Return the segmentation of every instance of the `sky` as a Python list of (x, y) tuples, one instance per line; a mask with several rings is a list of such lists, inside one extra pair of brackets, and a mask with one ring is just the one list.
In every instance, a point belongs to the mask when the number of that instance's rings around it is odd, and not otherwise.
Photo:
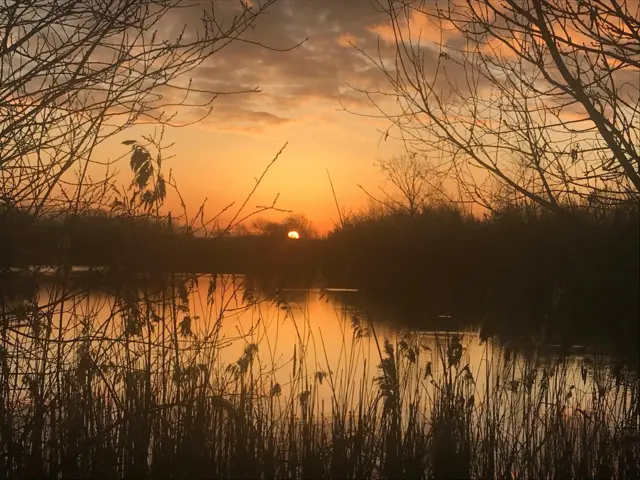
[[(503, 179), (520, 182), (528, 161), (544, 151), (548, 165), (553, 166), (577, 152), (579, 140), (587, 141), (581, 149), (596, 166), (600, 147), (608, 151), (583, 105), (569, 95), (557, 95), (562, 86), (540, 95), (555, 81), (542, 81), (537, 68), (527, 64), (526, 52), (537, 51), (538, 40), (516, 34), (502, 42), (473, 43), (447, 22), (434, 26), (434, 15), (409, 14), (408, 20), (400, 14), (396, 26), (402, 37), (400, 45), (413, 45), (409, 67), (401, 68), (397, 97), (383, 74), (369, 57), (381, 57), (392, 72), (395, 58), (406, 60), (408, 54), (400, 48), (398, 58), (389, 17), (373, 0), (277, 0), (242, 37), (216, 53), (181, 81), (197, 90), (188, 99), (197, 103), (207, 96), (202, 91), (220, 91), (209, 115), (195, 123), (208, 109), (182, 109), (172, 123), (187, 126), (166, 128), (164, 135), (164, 174), (169, 167), (192, 216), (206, 199), (205, 217), (210, 218), (234, 201), (239, 206), (277, 154), (285, 146), (241, 216), (259, 206), (270, 205), (278, 196), (277, 208), (307, 215), (321, 233), (329, 230), (339, 220), (327, 171), (331, 177), (340, 208), (348, 212), (365, 208), (370, 199), (359, 185), (374, 193), (386, 183), (376, 163), (405, 152), (405, 147), (384, 133), (394, 122), (378, 113), (406, 110), (395, 119), (410, 148), (438, 165), (448, 193), (463, 201), (477, 197), (475, 188), (490, 177), (488, 165), (497, 164)], [(176, 41), (183, 29), (187, 39), (194, 39), (204, 8), (214, 8), (216, 20), (228, 20), (242, 0), (180, 0), (157, 26), (159, 39), (150, 27), (133, 42)], [(606, 94), (605, 88), (617, 90), (602, 115), (621, 111), (612, 117), (637, 119), (637, 66), (631, 62), (608, 76), (599, 75), (596, 67), (579, 72), (597, 82), (594, 92)], [(107, 161), (127, 156), (129, 140), (140, 141), (158, 127), (139, 124), (101, 144), (88, 161), (67, 173), (73, 189), (76, 174), (84, 175), (83, 164), (100, 170)], [(153, 73), (136, 77), (124, 61), (118, 79), (133, 79), (136, 90), (125, 96), (128, 108), (109, 111), (109, 119), (157, 106), (144, 78), (162, 78)], [(451, 9), (458, 20), (469, 16), (467, 0), (440, 0), (438, 5)], [(375, 105), (360, 91), (391, 91), (385, 102)], [(422, 89), (422, 97), (414, 102), (413, 69), (429, 86)], [(114, 56), (107, 43), (95, 55), (98, 66)], [(157, 90), (167, 102), (181, 102), (175, 92), (163, 85)], [(128, 185), (131, 176), (127, 160), (119, 162), (121, 184)], [(84, 102), (103, 97), (102, 83), (90, 87)], [(462, 197), (453, 184), (462, 178), (461, 185), (472, 185), (475, 191)], [(165, 208), (181, 213), (177, 197), (170, 195)], [(136, 61), (134, 68), (162, 69), (162, 59), (151, 65)], [(519, 129), (516, 125), (533, 125), (546, 135), (527, 136), (529, 128)], [(545, 71), (553, 79), (559, 74), (547, 57)], [(39, 96), (46, 92), (47, 82), (31, 82)], [(147, 61), (150, 53), (138, 44), (131, 46), (134, 58), (143, 51)], [(437, 0), (422, 0), (415, 4), (431, 10)], [(525, 55), (514, 55), (504, 44), (523, 48)], [(478, 12), (486, 10), (486, 0), (473, 0)], [(103, 138), (119, 127), (115, 119), (105, 130)], [(50, 148), (56, 159), (64, 157), (65, 149)], [(585, 58), (568, 62), (581, 71)], [(59, 80), (67, 82), (64, 61)], [(567, 36), (587, 40), (568, 29)], [(537, 177), (539, 169), (531, 168), (525, 172)], [(575, 123), (588, 124), (576, 134)], [(634, 132), (621, 123), (618, 130)], [(562, 189), (562, 175), (554, 174)], [(425, 109), (439, 118), (429, 119)]]
[[(380, 133), (390, 124), (386, 120), (366, 117), (378, 113), (366, 98), (351, 88), (376, 88), (383, 80), (380, 73), (350, 42), (366, 52), (376, 54), (378, 48), (389, 49), (393, 46), (384, 40), (385, 16), (368, 0), (278, 0), (257, 22), (256, 27), (247, 38), (277, 49), (285, 49), (304, 41), (299, 47), (287, 52), (269, 50), (249, 43), (236, 42), (225, 48), (192, 73), (194, 86), (222, 92), (250, 90), (259, 87), (261, 92), (221, 96), (214, 102), (212, 114), (195, 125), (164, 129), (165, 144), (173, 143), (170, 165), (191, 213), (207, 198), (206, 214), (213, 214), (232, 201), (241, 203), (276, 153), (287, 143), (286, 148), (269, 171), (248, 207), (270, 204), (278, 194), (277, 207), (308, 215), (320, 233), (331, 230), (338, 217), (327, 173), (331, 176), (340, 206), (347, 211), (364, 207), (369, 199), (357, 184), (373, 190), (384, 180), (375, 162), (403, 151), (402, 146)], [(174, 28), (197, 21), (198, 9), (177, 10), (172, 19)], [(149, 133), (149, 127), (140, 127), (126, 133), (128, 137)], [(181, 114), (185, 122), (203, 112), (196, 110)]]
[[(210, 217), (234, 201), (239, 206), (273, 158), (286, 145), (242, 213), (270, 204), (278, 197), (276, 207), (307, 215), (320, 233), (328, 232), (339, 219), (327, 172), (331, 177), (340, 208), (348, 213), (367, 206), (369, 198), (359, 185), (374, 193), (386, 183), (376, 163), (405, 152), (403, 145), (384, 133), (392, 124), (361, 91), (392, 91), (383, 74), (367, 56), (383, 59), (390, 70), (397, 51), (389, 18), (373, 0), (277, 0), (239, 42), (235, 40), (191, 73), (194, 88), (222, 93), (213, 104), (213, 111), (197, 124), (165, 130), (164, 144), (172, 144), (170, 167), (191, 215), (206, 198), (205, 217)], [(492, 146), (495, 139), (496, 112), (507, 107), (521, 113), (534, 111), (527, 119), (544, 127), (549, 110), (542, 105), (550, 100), (569, 103), (557, 112), (558, 123), (583, 118), (590, 126), (579, 139), (571, 126), (560, 132), (543, 127), (548, 137), (537, 139), (535, 148), (543, 146), (551, 162), (577, 141), (599, 139), (582, 105), (570, 98), (555, 99), (556, 91), (534, 98), (541, 104), (532, 109), (520, 103), (519, 88), (506, 81), (500, 90), (484, 75), (470, 77), (461, 62), (442, 60), (441, 52), (466, 52), (465, 36), (445, 22), (437, 27), (427, 15), (411, 14), (408, 20), (398, 20), (404, 43), (418, 39), (421, 75), (430, 81), (436, 96), (427, 94), (427, 102), (444, 99), (440, 116), (450, 122), (455, 135)], [(404, 124), (404, 131), (416, 136), (410, 151), (419, 143), (421, 153), (451, 157), (459, 154), (454, 145), (447, 151), (440, 142), (427, 141), (421, 111), (410, 107), (412, 123)], [(519, 182), (519, 155), (527, 159), (529, 144), (515, 132), (501, 136), (515, 142), (501, 149), (500, 164), (503, 173)], [(190, 35), (200, 20), (201, 7), (174, 9), (161, 26), (161, 35), (174, 38), (184, 26)], [(507, 78), (512, 59), (518, 67), (518, 58), (508, 49), (490, 43), (481, 45), (483, 55), (495, 56), (496, 64), (505, 63), (500, 78)], [(629, 102), (637, 101), (637, 70), (626, 68), (615, 72), (617, 88), (630, 85)], [(238, 0), (217, 0), (213, 2), (200, 2), (200, 6), (213, 5), (221, 19), (238, 7)], [(486, 170), (472, 166), (458, 175), (478, 186), (488, 177)], [(206, 110), (197, 108), (182, 112), (173, 123), (188, 123), (201, 117)], [(376, 102), (384, 112), (398, 111), (393, 95), (381, 102), (378, 95)], [(128, 139), (151, 133), (149, 126), (138, 126), (126, 133)], [(479, 156), (489, 163), (496, 161), (493, 150), (480, 149)], [(127, 148), (119, 144), (107, 144), (114, 156), (120, 156)], [(179, 209), (175, 196), (167, 200), (167, 209)], [(480, 97), (483, 108), (475, 110), (475, 100)], [(476, 0), (477, 11), (482, 11), (483, 0)], [(455, 195), (455, 184), (444, 187)], [(435, 140), (448, 137), (439, 131)], [(537, 90), (545, 85), (533, 80)], [(515, 96), (504, 98), (503, 92), (511, 92)], [(499, 121), (508, 125), (510, 115)], [(513, 113), (514, 123), (523, 120)], [(544, 68), (553, 75), (553, 66)], [(443, 0), (440, 5), (454, 5)], [(433, 0), (424, 4), (432, 7)]]

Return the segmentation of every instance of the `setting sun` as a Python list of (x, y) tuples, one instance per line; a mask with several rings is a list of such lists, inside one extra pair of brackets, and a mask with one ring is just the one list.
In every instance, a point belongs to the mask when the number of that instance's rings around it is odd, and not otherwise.
[(299, 239), (300, 237), (299, 233), (297, 231), (293, 230), (291, 231), (289, 231), (287, 235), (289, 239)]

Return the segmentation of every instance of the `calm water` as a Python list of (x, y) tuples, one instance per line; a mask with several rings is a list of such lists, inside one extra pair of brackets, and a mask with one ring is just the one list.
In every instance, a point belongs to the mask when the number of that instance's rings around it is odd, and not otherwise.
[(616, 392), (610, 387), (621, 380), (611, 375), (615, 359), (576, 347), (568, 351), (547, 342), (531, 342), (517, 357), (513, 348), (490, 338), (483, 340), (476, 329), (463, 327), (455, 319), (442, 315), (427, 327), (406, 326), (401, 312), (354, 306), (357, 292), (315, 288), (283, 289), (271, 296), (243, 277), (203, 277), (183, 282), (175, 291), (175, 299), (165, 290), (154, 287), (152, 282), (127, 289), (117, 282), (109, 287), (73, 287), (49, 280), (36, 287), (37, 309), (22, 300), (5, 303), (5, 312), (16, 312), (9, 335), (14, 337), (21, 375), (26, 375), (30, 369), (41, 370), (45, 358), (64, 358), (67, 365), (73, 364), (81, 351), (89, 351), (92, 363), (116, 370), (120, 364), (138, 364), (141, 370), (149, 363), (163, 369), (173, 361), (194, 367), (203, 366), (223, 393), (232, 374), (249, 365), (253, 378), (268, 391), (276, 386), (282, 399), (288, 399), (291, 391), (312, 390), (315, 401), (328, 406), (337, 396), (344, 405), (355, 405), (362, 395), (376, 395), (375, 379), (383, 374), (379, 366), (389, 354), (388, 340), (404, 385), (427, 396), (437, 393), (431, 379), (447, 371), (450, 342), (459, 342), (462, 348), (453, 372), (476, 398), (483, 398), (489, 389), (503, 388), (514, 394), (525, 389), (534, 394), (542, 381), (552, 386), (556, 398), (565, 398), (567, 412), (590, 409), (596, 391)]

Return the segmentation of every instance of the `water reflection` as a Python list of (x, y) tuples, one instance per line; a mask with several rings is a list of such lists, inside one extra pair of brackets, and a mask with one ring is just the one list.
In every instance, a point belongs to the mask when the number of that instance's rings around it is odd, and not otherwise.
[[(238, 276), (218, 276), (141, 278), (123, 274), (92, 272), (62, 284), (57, 277), (39, 278), (37, 288), (23, 277), (23, 289), (4, 290), (4, 318), (9, 326), (8, 334), (20, 340), (22, 361), (35, 365), (48, 355), (65, 355), (65, 362), (91, 351), (92, 363), (115, 369), (121, 364), (155, 364), (165, 366), (175, 356), (174, 365), (207, 365), (207, 369), (230, 374), (251, 364), (252, 375), (273, 387), (277, 385), (284, 398), (303, 383), (310, 384), (317, 380), (317, 401), (329, 404), (336, 392), (342, 392), (342, 401), (351, 406), (357, 400), (354, 387), (367, 383), (367, 389), (382, 372), (381, 366), (389, 355), (384, 346), (386, 338), (395, 355), (413, 353), (407, 358), (421, 370), (417, 377), (439, 376), (448, 373), (447, 352), (452, 340), (461, 346), (461, 356), (456, 365), (456, 374), (472, 380), (475, 398), (484, 397), (490, 377), (497, 377), (517, 391), (518, 385), (531, 384), (531, 378), (546, 378), (577, 401), (576, 406), (588, 408), (589, 392), (603, 390), (591, 367), (596, 364), (618, 369), (615, 359), (597, 351), (586, 352), (585, 347), (557, 344), (532, 334), (526, 342), (501, 341), (489, 336), (476, 325), (442, 314), (427, 316), (365, 304), (357, 291), (335, 290), (310, 286), (302, 278), (299, 284), (275, 279)], [(422, 388), (434, 390), (429, 382), (422, 382)]]

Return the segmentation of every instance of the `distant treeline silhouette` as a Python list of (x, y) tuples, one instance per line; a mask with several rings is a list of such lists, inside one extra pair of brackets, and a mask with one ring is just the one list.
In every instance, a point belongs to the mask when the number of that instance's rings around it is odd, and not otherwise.
[(406, 310), (412, 306), (422, 315), (433, 314), (491, 318), (499, 322), (517, 325), (546, 324), (571, 329), (600, 325), (620, 334), (626, 330), (637, 336), (638, 322), (639, 261), (638, 208), (635, 204), (605, 209), (587, 206), (568, 208), (563, 216), (528, 204), (510, 206), (479, 219), (446, 205), (423, 209), (417, 217), (404, 213), (362, 214), (354, 217), (330, 234), (327, 240), (332, 261), (324, 273), (331, 278), (333, 267), (342, 272), (345, 264), (350, 280), (367, 295), (368, 301), (402, 304)]
[(306, 274), (306, 278), (320, 277), (326, 285), (356, 287), (378, 299), (410, 305), (415, 302), (425, 313), (474, 316), (487, 314), (518, 315), (518, 322), (552, 322), (554, 317), (572, 316), (579, 324), (597, 319), (611, 326), (637, 324), (639, 279), (639, 230), (637, 205), (629, 205), (607, 210), (586, 207), (567, 209), (567, 215), (551, 213), (531, 205), (513, 206), (480, 218), (463, 213), (454, 206), (441, 205), (425, 208), (417, 215), (387, 211), (353, 216), (323, 239), (290, 240), (283, 235), (222, 236), (215, 238), (198, 238), (164, 221), (99, 215), (35, 221), (24, 215), (14, 213), (0, 216), (0, 260), (3, 267), (35, 265), (79, 265), (115, 267), (132, 270), (225, 273), (261, 273)]
[(279, 271), (285, 273), (292, 271), (315, 272), (318, 257), (316, 252), (319, 241), (294, 241), (282, 236), (257, 235), (235, 236), (228, 235), (206, 238), (193, 235), (186, 229), (173, 226), (170, 221), (141, 217), (112, 216), (102, 213), (86, 216), (70, 216), (65, 219), (32, 219), (18, 212), (0, 216), (0, 267), (24, 267), (34, 265), (105, 267), (148, 272), (235, 273), (259, 273)]

